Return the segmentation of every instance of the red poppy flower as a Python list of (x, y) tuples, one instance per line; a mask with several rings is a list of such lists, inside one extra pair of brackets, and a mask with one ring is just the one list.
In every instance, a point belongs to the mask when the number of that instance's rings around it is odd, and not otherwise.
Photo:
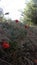
[(37, 60), (34, 60), (35, 63), (37, 63)]
[(16, 20), (14, 21), (17, 23), (20, 21)]
[(4, 41), (2, 45), (3, 48), (9, 48), (10, 46), (10, 44), (5, 41)]
[(23, 26), (26, 28), (24, 29), (28, 29), (28, 26), (27, 25)]

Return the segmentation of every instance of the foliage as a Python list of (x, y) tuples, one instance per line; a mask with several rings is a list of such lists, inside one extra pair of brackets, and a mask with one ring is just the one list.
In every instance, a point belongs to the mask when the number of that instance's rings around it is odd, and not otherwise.
[(24, 13), (23, 19), (24, 17), (24, 21), (31, 22), (35, 24), (37, 24), (37, 4), (33, 1), (29, 1), (31, 2), (28, 2), (25, 9), (24, 10), (23, 15)]
[[(37, 49), (37, 29), (32, 27), (30, 27), (24, 24), (17, 20), (14, 20), (14, 21), (10, 19), (6, 20), (1, 21), (3, 20), (1, 20), (0, 25), (0, 65), (34, 65), (35, 62), (36, 64), (37, 60), (36, 63), (35, 61), (37, 57), (37, 51), (36, 53)], [(2, 46), (3, 43), (3, 48)], [(17, 21), (17, 22), (16, 23), (16, 21)]]
[[(6, 65), (5, 64), (9, 65), (13, 65), (11, 64), (16, 65), (21, 64), (19, 65), (23, 64), (21, 65), (25, 64), (24, 65), (26, 64), (31, 65), (29, 64), (33, 65), (34, 63), (35, 58), (36, 60), (37, 54), (36, 53), (37, 49), (36, 45), (37, 41), (37, 38), (36, 36), (37, 30), (35, 34), (35, 29), (30, 27), (26, 25), (21, 23), (22, 22), (18, 22), (16, 23), (15, 19), (14, 21), (8, 22), (4, 22), (2, 23), (1, 21), (0, 26), (1, 24), (0, 28), (1, 26), (0, 30), (1, 34), (0, 32), (0, 42), (1, 40), (0, 45), (0, 62), (1, 60), (0, 65), (2, 64)], [(5, 45), (6, 47), (7, 48), (2, 48), (5, 46), (2, 47), (3, 40), (4, 41), (6, 41), (3, 43), (7, 45)], [(35, 56), (36, 54), (36, 58)], [(2, 32), (3, 32), (3, 33), (2, 34)], [(34, 34), (35, 35), (33, 35), (33, 34)], [(33, 37), (34, 36), (34, 39)], [(9, 47), (9, 45), (10, 45), (10, 46)], [(34, 55), (34, 53), (35, 53), (35, 54)]]

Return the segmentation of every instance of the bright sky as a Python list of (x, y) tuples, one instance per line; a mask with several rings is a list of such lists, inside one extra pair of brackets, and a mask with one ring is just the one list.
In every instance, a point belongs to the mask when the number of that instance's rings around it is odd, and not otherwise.
[(4, 13), (9, 12), (11, 14), (7, 15), (4, 16), (9, 17), (13, 19), (13, 20), (16, 19), (20, 19), (21, 13), (17, 10), (23, 10), (24, 6), (25, 8), (25, 2), (28, 0), (0, 0), (0, 7), (3, 8), (4, 12)]

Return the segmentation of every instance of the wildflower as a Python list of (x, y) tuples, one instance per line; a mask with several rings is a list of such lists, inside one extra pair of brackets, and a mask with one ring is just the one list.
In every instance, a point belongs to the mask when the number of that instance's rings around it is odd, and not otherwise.
[(23, 26), (26, 28), (24, 29), (28, 29), (28, 26), (27, 25)]
[(3, 48), (9, 48), (10, 46), (10, 44), (8, 42), (4, 41), (2, 45)]
[(34, 60), (35, 63), (37, 63), (37, 60)]
[(14, 21), (17, 23), (20, 21), (16, 20)]

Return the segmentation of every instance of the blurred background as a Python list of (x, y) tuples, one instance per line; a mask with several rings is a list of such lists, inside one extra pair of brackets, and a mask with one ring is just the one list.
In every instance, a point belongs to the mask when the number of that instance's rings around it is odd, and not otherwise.
[[(37, 0), (0, 0), (0, 11), (3, 11), (2, 13), (6, 19), (10, 19), (15, 20), (16, 19), (20, 20), (20, 21), (25, 23), (26, 24), (30, 25), (35, 24), (33, 25), (37, 24)], [(1, 12), (0, 13), (1, 16)]]
[(12, 20), (17, 19), (19, 19), (20, 21), (21, 14), (23, 10), (26, 6), (26, 3), (29, 1), (27, 0), (0, 0), (0, 9), (1, 7), (3, 9), (3, 13), (6, 14), (4, 13), (8, 12), (8, 14), (3, 16), (7, 17), (5, 18), (11, 18)]

